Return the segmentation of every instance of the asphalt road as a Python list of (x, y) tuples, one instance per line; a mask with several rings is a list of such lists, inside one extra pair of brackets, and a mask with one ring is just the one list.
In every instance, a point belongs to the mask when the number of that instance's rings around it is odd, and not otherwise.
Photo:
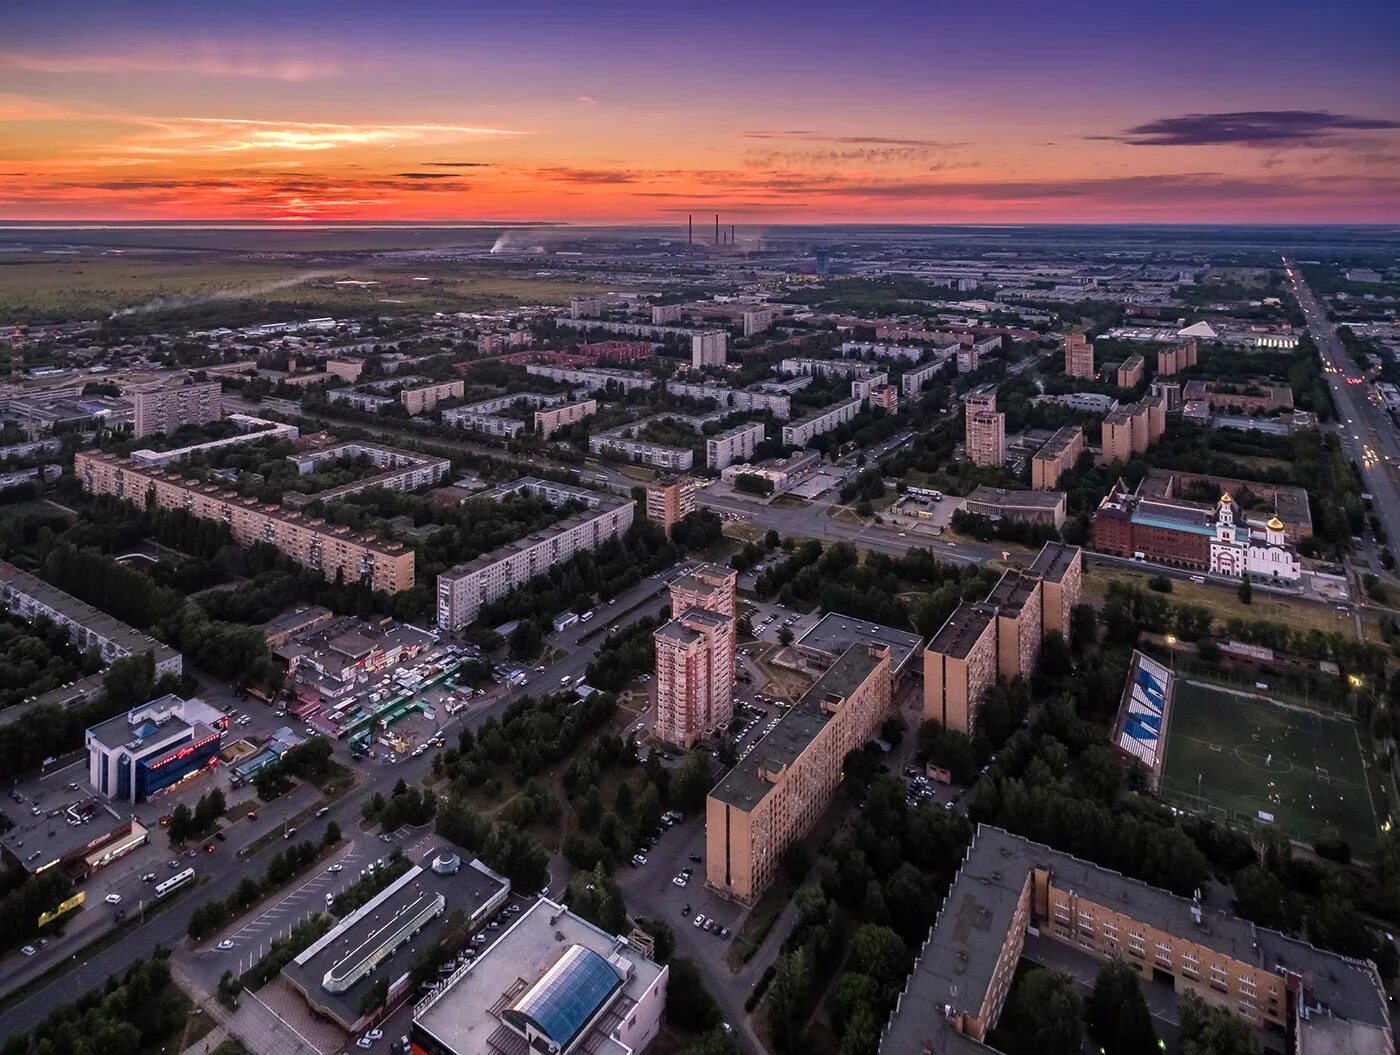
[(1370, 402), (1369, 388), (1357, 365), (1346, 352), (1323, 306), (1310, 289), (1295, 262), (1285, 259), (1285, 267), (1306, 318), (1309, 331), (1318, 346), (1339, 417), (1337, 427), (1345, 450), (1361, 469), (1363, 479), (1372, 498), (1373, 509), (1389, 536), (1400, 539), (1400, 498), (1385, 466), (1385, 459), (1400, 465), (1400, 436), (1386, 411)]
[[(229, 894), (243, 878), (261, 877), (270, 859), (284, 846), (276, 839), (270, 845), (242, 860), (231, 852), (220, 858), (218, 869), (207, 870), (196, 864), (207, 880), (197, 889), (183, 893), (172, 905), (127, 928), (121, 939), (90, 955), (79, 950), (43, 984), (0, 1015), (0, 1037), (32, 1029), (52, 1011), (124, 970), (133, 960), (147, 956), (158, 946), (173, 948), (185, 939), (191, 914), (200, 903)], [(512, 702), (525, 695), (541, 694), (557, 688), (564, 675), (577, 682), (604, 638), (601, 634), (580, 646), (580, 637), (607, 624), (627, 625), (656, 611), (665, 580), (651, 577), (619, 596), (614, 605), (600, 610), (596, 621), (571, 627), (563, 634), (549, 637), (565, 654), (542, 673), (530, 671), (531, 684), (512, 690), (479, 709), (459, 715), (442, 727), (450, 738), (460, 726), (477, 729), (490, 717), (499, 717)], [(376, 791), (387, 791), (401, 777), (410, 784), (420, 783), (431, 767), (431, 753), (390, 766), (361, 763), (352, 767), (360, 781), (354, 789), (331, 805), (330, 813), (322, 819), (301, 824), (296, 838), (318, 840), (332, 820), (347, 834), (358, 830), (361, 804)], [(338, 744), (337, 759), (348, 764), (348, 750)], [(614, 620), (606, 613), (628, 613)]]

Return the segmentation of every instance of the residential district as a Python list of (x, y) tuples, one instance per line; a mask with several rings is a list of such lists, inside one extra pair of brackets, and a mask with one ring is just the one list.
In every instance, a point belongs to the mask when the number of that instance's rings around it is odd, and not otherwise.
[(467, 264), (568, 284), (529, 306), (337, 309), (333, 280), (312, 278), (306, 300), (233, 313), (172, 307), (92, 318), (21, 319), (1, 337), (0, 758), (0, 1028), (6, 1052), (41, 1052), (66, 1029), (116, 1030), (128, 988), (174, 1017), (169, 1051), (450, 1055), (838, 1052), (843, 1055), (1185, 1051), (1392, 1054), (1400, 885), (1394, 761), (1400, 726), (1400, 584), (1389, 539), (1400, 536), (1400, 269), (1394, 255), (1320, 241), (1303, 260), (1245, 243), (1060, 240), (1046, 232), (933, 241), (896, 230), (830, 239), (744, 231), (716, 220), (714, 238), (620, 231), (493, 244), (492, 232), (371, 282), (435, 284)]

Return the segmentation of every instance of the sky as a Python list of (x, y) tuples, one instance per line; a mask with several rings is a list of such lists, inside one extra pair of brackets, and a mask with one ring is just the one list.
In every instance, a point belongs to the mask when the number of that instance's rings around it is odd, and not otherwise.
[(251, 0), (214, 4), (144, 0), (47, 0), (8, 8), (0, 38), (0, 217), (13, 220), (538, 221), (671, 224), (720, 212), (727, 223), (1400, 222), (1400, 3), (1390, 0), (1235, 2), (1001, 2), (773, 0), (690, 2), (426, 0)]

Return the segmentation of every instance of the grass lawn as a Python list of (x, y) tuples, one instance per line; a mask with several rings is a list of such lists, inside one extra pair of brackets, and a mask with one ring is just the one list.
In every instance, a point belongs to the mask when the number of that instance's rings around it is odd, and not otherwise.
[(40, 514), (51, 515), (56, 513), (72, 515), (72, 511), (44, 499), (34, 499), (13, 503), (0, 505), (0, 519), (15, 518), (30, 514)]
[(806, 509), (810, 504), (807, 500), (791, 495), (785, 494), (775, 497), (769, 504), (771, 507), (781, 509)]
[(1308, 842), (1329, 825), (1341, 832), (1361, 856), (1373, 854), (1378, 824), (1371, 800), (1357, 728), (1348, 721), (1276, 702), (1257, 695), (1243, 695), (1200, 682), (1177, 681), (1167, 725), (1167, 749), (1162, 784), (1164, 797), (1236, 822), (1253, 823), (1263, 811), (1288, 837)]
[(726, 521), (723, 526), (722, 531), (725, 536), (736, 539), (742, 542), (753, 542), (763, 539), (766, 534), (766, 530), (755, 525), (744, 522)]
[(863, 528), (867, 522), (850, 508), (845, 506), (833, 506), (828, 507), (826, 514), (831, 519)]
[[(1317, 629), (1323, 632), (1354, 633), (1354, 624), (1349, 613), (1339, 613), (1331, 606), (1296, 600), (1256, 588), (1252, 593), (1252, 604), (1246, 605), (1239, 600), (1236, 588), (1210, 584), (1200, 584), (1181, 579), (1172, 579), (1172, 592), (1164, 595), (1174, 605), (1190, 604), (1207, 608), (1219, 622), (1233, 618), (1281, 623), (1302, 631)], [(1146, 590), (1151, 574), (1095, 566), (1084, 577), (1084, 594), (1101, 604), (1106, 597), (1109, 584), (1118, 581)]]

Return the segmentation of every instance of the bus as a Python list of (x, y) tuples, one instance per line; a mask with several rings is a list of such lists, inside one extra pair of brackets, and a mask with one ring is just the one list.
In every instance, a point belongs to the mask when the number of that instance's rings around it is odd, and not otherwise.
[(162, 898), (194, 880), (196, 874), (194, 868), (187, 868), (167, 880), (158, 884), (155, 889), (156, 898)]

